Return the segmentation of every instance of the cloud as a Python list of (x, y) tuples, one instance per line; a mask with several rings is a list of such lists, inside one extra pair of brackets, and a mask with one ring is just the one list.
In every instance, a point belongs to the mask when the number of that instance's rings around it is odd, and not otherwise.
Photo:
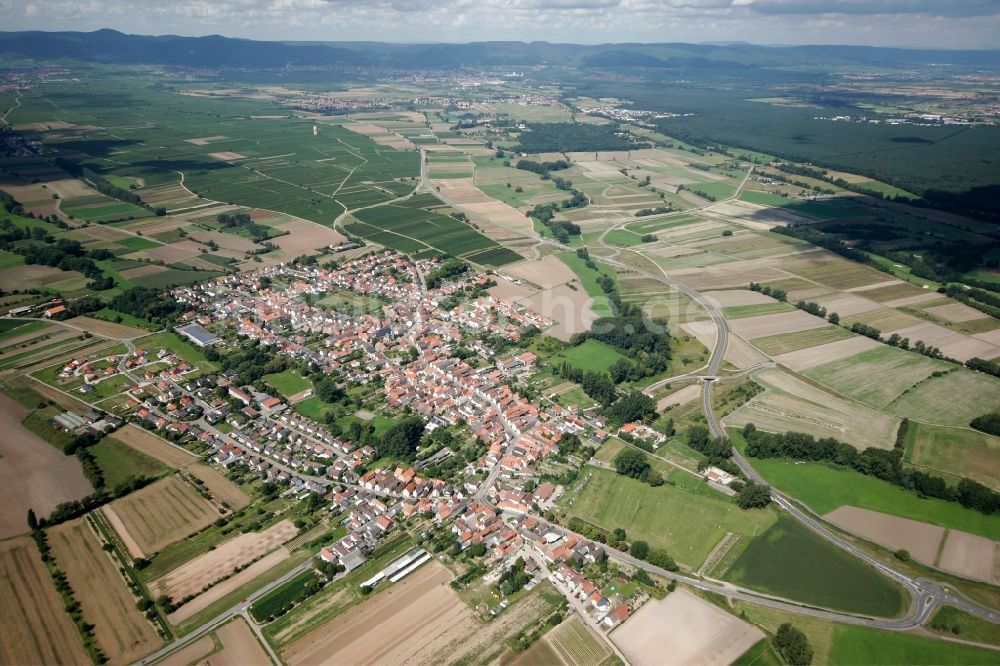
[(920, 14), (944, 17), (967, 17), (1000, 15), (1000, 4), (995, 0), (804, 0), (734, 0), (733, 4), (744, 4), (757, 13), (769, 15), (848, 14), (846, 15), (858, 15)]

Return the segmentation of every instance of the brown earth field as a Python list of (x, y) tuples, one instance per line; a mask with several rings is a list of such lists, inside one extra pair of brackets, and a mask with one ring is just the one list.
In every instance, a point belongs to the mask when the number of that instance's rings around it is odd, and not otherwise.
[(147, 556), (157, 552), (167, 546), (200, 530), (220, 516), (215, 508), (189, 485), (175, 475), (155, 482), (125, 497), (116, 500), (107, 506), (118, 517), (124, 530), (123, 539), (128, 535), (145, 555), (139, 554), (135, 556)]
[(189, 666), (193, 664), (199, 664), (206, 663), (205, 657), (208, 657), (216, 648), (211, 634), (205, 635), (176, 652), (165, 658), (161, 663), (165, 666)]
[(542, 288), (554, 287), (576, 279), (575, 273), (565, 264), (555, 256), (549, 255), (540, 260), (523, 262), (503, 269), (503, 273), (514, 277)]
[(916, 325), (889, 331), (896, 333), (905, 338), (909, 338), (912, 344), (919, 340), (923, 340), (926, 344), (938, 347), (944, 355), (964, 362), (974, 357), (990, 359), (1000, 355), (1000, 347), (989, 342), (961, 334), (929, 322), (925, 322)]
[(796, 371), (801, 371), (852, 356), (880, 346), (879, 342), (863, 336), (856, 336), (849, 338), (786, 353), (775, 356), (774, 360)]
[(245, 492), (216, 469), (206, 464), (197, 464), (187, 467), (185, 471), (203, 482), (205, 487), (214, 497), (223, 502), (233, 511), (237, 511), (250, 504), (250, 498)]
[(297, 219), (290, 219), (282, 222), (272, 224), (277, 228), (290, 232), (286, 235), (274, 238), (270, 242), (291, 255), (296, 256), (313, 252), (319, 249), (344, 242), (347, 238), (335, 230), (315, 223)]
[(519, 299), (519, 303), (555, 321), (555, 325), (548, 329), (547, 333), (562, 340), (567, 341), (576, 333), (589, 330), (597, 316), (591, 309), (593, 300), (580, 286), (573, 290), (565, 284), (554, 288), (542, 290), (529, 297)]
[[(20, 365), (22, 361), (29, 362), (32, 360), (31, 355), (40, 350), (51, 347), (57, 343), (67, 341), (82, 335), (82, 333), (78, 331), (57, 327), (50, 327), (44, 330), (47, 337), (43, 339), (39, 339), (38, 333), (29, 334), (29, 341), (34, 339), (34, 341), (19, 348), (10, 350), (6, 355), (11, 356), (17, 355), (21, 357), (13, 365)], [(25, 336), (17, 336), (22, 339)]]
[(295, 536), (299, 530), (288, 520), (284, 520), (262, 532), (253, 532), (241, 534), (230, 540), (217, 546), (212, 550), (191, 560), (151, 583), (150, 588), (155, 592), (155, 596), (163, 593), (176, 601), (198, 593), (206, 587), (228, 574), (238, 567), (247, 564), (269, 552)]
[(943, 305), (925, 308), (924, 311), (934, 316), (950, 322), (963, 322), (970, 321), (987, 317), (985, 313), (981, 312), (962, 303), (955, 302)]
[(765, 636), (761, 630), (716, 607), (684, 589), (679, 589), (660, 600), (650, 600), (624, 623), (611, 632), (610, 637), (633, 666), (724, 664), (732, 663)]
[(222, 650), (212, 655), (203, 662), (206, 666), (270, 666), (271, 661), (257, 640), (246, 621), (242, 619), (238, 619), (217, 630), (216, 635), (222, 646)]
[(75, 627), (63, 608), (63, 602), (42, 562), (35, 543), (27, 536), (0, 542), (0, 616), (4, 630), (0, 646), (0, 664), (83, 664), (91, 662)]
[(714, 302), (720, 307), (729, 307), (750, 305), (765, 304), (777, 302), (776, 300), (762, 293), (748, 290), (735, 289), (729, 290), (704, 292), (703, 295), (707, 297)]
[(180, 244), (171, 244), (148, 249), (140, 251), (142, 254), (152, 259), (162, 261), (169, 264), (183, 261), (199, 255), (200, 251), (197, 245), (194, 247), (181, 246)]
[(66, 320), (67, 324), (74, 325), (94, 334), (104, 337), (119, 340), (137, 337), (147, 335), (149, 331), (120, 324), (105, 321), (88, 317), (81, 316)]
[(994, 583), (999, 582), (996, 570), (997, 548), (998, 542), (969, 533), (950, 529), (937, 566), (946, 571), (976, 580)]
[(941, 539), (945, 536), (945, 528), (939, 526), (851, 506), (843, 506), (825, 515), (824, 519), (845, 530), (893, 550), (905, 549), (917, 560), (926, 564), (934, 565)]
[(208, 153), (209, 156), (222, 161), (229, 161), (245, 159), (245, 155), (236, 152), (228, 151), (220, 151), (216, 152)]
[(84, 476), (79, 461), (73, 456), (67, 456), (20, 424), (27, 415), (27, 410), (4, 394), (0, 393), (0, 432), (4, 433), (0, 438), (0, 507), (0, 539), (27, 532), (26, 516), (28, 509), (33, 509), (38, 517), (48, 516), (60, 502), (80, 499), (93, 492), (91, 485)]
[(394, 664), (489, 663), (504, 650), (504, 639), (538, 623), (551, 608), (538, 594), (532, 594), (513, 605), (488, 624), (484, 624), (450, 587), (451, 573), (437, 562), (432, 561), (406, 578), (347, 612), (322, 625), (290, 646), (282, 655), (289, 666), (321, 664)]
[(797, 310), (795, 311), (776, 314), (755, 316), (729, 321), (729, 326), (732, 331), (744, 339), (749, 339), (822, 327), (830, 325), (823, 319), (809, 314), (803, 311)]
[(83, 518), (54, 527), (48, 531), (49, 542), (59, 567), (64, 571), (88, 622), (94, 625), (97, 642), (111, 663), (129, 663), (156, 649), (163, 643), (153, 626), (136, 607), (136, 602), (109, 553), (103, 551), (101, 542)]
[(290, 554), (286, 548), (279, 548), (240, 572), (204, 592), (172, 613), (168, 615), (167, 620), (174, 625), (178, 625), (189, 619), (238, 588), (254, 580), (267, 571), (288, 558)]
[(768, 361), (768, 357), (757, 349), (742, 339), (732, 334), (728, 339), (728, 343), (724, 355), (724, 360), (732, 364), (739, 369), (746, 369)]
[(148, 264), (128, 269), (119, 272), (123, 277), (129, 280), (133, 280), (139, 278), (157, 274), (165, 272), (169, 270), (166, 266), (162, 266), (157, 264)]
[(696, 400), (701, 396), (703, 386), (699, 383), (690, 385), (673, 392), (658, 401), (656, 407), (657, 411), (661, 411), (670, 406), (687, 404)]
[(42, 265), (23, 265), (0, 270), (0, 289), (7, 291), (30, 289), (37, 288), (41, 285), (45, 285), (55, 282), (83, 277), (81, 273), (74, 271), (61, 271), (60, 269)]
[(162, 462), (170, 467), (182, 469), (200, 460), (199, 457), (177, 446), (171, 444), (151, 433), (133, 424), (127, 424), (114, 433), (113, 437), (123, 443)]

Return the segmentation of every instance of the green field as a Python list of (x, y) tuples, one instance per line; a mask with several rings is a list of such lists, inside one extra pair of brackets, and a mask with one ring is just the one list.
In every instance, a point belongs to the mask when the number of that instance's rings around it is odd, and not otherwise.
[(829, 204), (793, 199), (760, 192), (744, 190), (739, 195), (740, 200), (760, 205), (786, 208), (792, 212), (809, 217), (821, 219), (834, 219), (853, 216), (857, 213), (851, 209)]
[(613, 269), (607, 265), (595, 261), (596, 270), (589, 268), (586, 264), (586, 260), (580, 258), (573, 252), (564, 252), (557, 255), (559, 259), (569, 267), (575, 273), (583, 288), (594, 300), (592, 310), (599, 316), (607, 316), (611, 314), (610, 306), (607, 302), (607, 297), (597, 282), (597, 276), (602, 275), (609, 277), (617, 283), (617, 277)]
[(968, 428), (954, 428), (926, 425), (921, 423), (911, 422), (907, 435), (905, 460), (915, 465), (956, 477), (968, 477), (996, 489), (1000, 489), (1000, 438)]
[(172, 332), (165, 331), (138, 338), (134, 342), (137, 348), (155, 351), (162, 348), (167, 349), (202, 370), (216, 370), (216, 365), (208, 361), (201, 350)]
[(778, 334), (754, 339), (752, 344), (767, 354), (773, 356), (853, 337), (855, 336), (847, 330), (837, 325), (789, 333)]
[(742, 511), (731, 501), (694, 493), (668, 485), (654, 487), (605, 469), (586, 467), (590, 479), (573, 503), (565, 505), (568, 514), (609, 530), (619, 527), (624, 528), (630, 538), (646, 540), (651, 546), (664, 549), (680, 562), (696, 567), (702, 563), (715, 545), (729, 532), (752, 536), (765, 530), (777, 520), (773, 510)]
[[(749, 462), (771, 485), (808, 505), (815, 512), (824, 515), (841, 506), (854, 506), (970, 532), (1000, 541), (1000, 515), (987, 516), (952, 502), (920, 497), (899, 487), (849, 469), (808, 462), (795, 463), (787, 460), (749, 458)], [(735, 446), (742, 450), (745, 443), (737, 430), (729, 429), (729, 435)]]
[(804, 371), (807, 376), (845, 395), (880, 410), (889, 405), (906, 390), (927, 377), (936, 370), (947, 370), (954, 366), (942, 361), (938, 361), (910, 352), (887, 346), (883, 346)]
[[(997, 625), (951, 606), (941, 605), (926, 625), (933, 631), (941, 631), (965, 640), (1000, 645), (1000, 630)], [(935, 625), (943, 625), (943, 628), (936, 628)], [(955, 633), (956, 627), (959, 633)]]
[(888, 665), (904, 664), (925, 666), (971, 664), (995, 665), (1000, 662), (1000, 652), (969, 646), (935, 640), (908, 633), (885, 631), (864, 627), (837, 624), (835, 628), (829, 659), (831, 665), (855, 665), (859, 664)]
[(274, 389), (287, 398), (313, 387), (311, 381), (301, 376), (299, 372), (295, 370), (287, 370), (280, 373), (265, 375), (264, 380)]
[(609, 345), (594, 339), (588, 339), (581, 344), (562, 351), (552, 357), (549, 363), (553, 365), (558, 365), (565, 361), (574, 367), (586, 371), (592, 371), (605, 373), (615, 362), (627, 358)]
[(731, 582), (779, 596), (835, 610), (879, 616), (895, 616), (904, 609), (904, 594), (899, 588), (854, 557), (830, 544), (807, 528), (790, 518), (782, 516), (771, 528), (751, 542), (726, 573), (725, 578)]
[(723, 308), (723, 314), (728, 319), (737, 319), (747, 317), (780, 313), (795, 310), (794, 306), (788, 303), (782, 302), (737, 306)]
[(315, 570), (308, 570), (296, 576), (259, 599), (250, 607), (250, 612), (256, 621), (263, 622), (270, 616), (276, 613), (291, 603), (299, 600), (303, 596), (307, 583), (316, 580), (317, 576)]
[(8, 250), (0, 250), (0, 269), (4, 269), (19, 266), (24, 264), (24, 258), (22, 255), (7, 251)]
[(4, 340), (41, 330), (49, 326), (49, 322), (14, 319), (4, 319), (0, 321), (0, 343)]
[(983, 374), (955, 368), (955, 370), (939, 377), (931, 377), (887, 406), (890, 411), (915, 420), (944, 425), (967, 426), (971, 420), (981, 415), (1000, 409), (1000, 379)]
[(88, 449), (93, 454), (104, 475), (106, 488), (112, 489), (130, 477), (155, 477), (166, 471), (168, 467), (161, 462), (111, 437), (106, 437), (96, 445)]
[(605, 239), (609, 244), (621, 247), (631, 247), (637, 245), (642, 244), (642, 235), (626, 229), (622, 228), (609, 231), (605, 237)]
[(782, 662), (775, 652), (771, 645), (770, 640), (766, 639), (762, 639), (736, 660), (732, 666), (781, 666)]

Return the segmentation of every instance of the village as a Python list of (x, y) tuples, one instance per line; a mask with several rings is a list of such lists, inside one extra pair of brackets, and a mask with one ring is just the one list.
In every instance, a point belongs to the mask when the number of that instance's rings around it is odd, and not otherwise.
[[(98, 414), (62, 424), (67, 430), (104, 432), (108, 424), (120, 428), (123, 417), (198, 454), (225, 471), (254, 476), (292, 498), (321, 497), (330, 516), (347, 531), (320, 549), (317, 558), (347, 573), (363, 565), (371, 553), (402, 525), (422, 524), (443, 534), (454, 550), (484, 549), (488, 582), (515, 563), (531, 576), (532, 586), (548, 579), (595, 626), (608, 631), (629, 616), (648, 595), (608, 593), (608, 585), (592, 581), (580, 570), (608, 560), (602, 546), (540, 519), (566, 491), (561, 485), (541, 480), (533, 464), (560, 452), (560, 441), (587, 442), (591, 450), (608, 438), (602, 419), (549, 402), (533, 402), (517, 392), (518, 380), (533, 370), (537, 358), (516, 343), (553, 324), (533, 311), (484, 291), (490, 277), (466, 273), (427, 287), (441, 261), (414, 261), (390, 251), (365, 254), (336, 266), (280, 265), (173, 291), (172, 296), (189, 307), (175, 331), (203, 350), (254, 343), (336, 379), (341, 387), (378, 386), (360, 412), (419, 416), (428, 434), (448, 434), (417, 451), (415, 461), (394, 461), (382, 456), (375, 445), (297, 412), (292, 405), (313, 393), (279, 397), (267, 385), (244, 383), (236, 371), (205, 372), (166, 349), (132, 349), (125, 354), (72, 360), (59, 372), (61, 380), (82, 380), (82, 392), (115, 378), (125, 380), (124, 401), (115, 416)], [(380, 312), (345, 313), (316, 305), (331, 290), (363, 295), (383, 302)], [(396, 581), (424, 561), (415, 555), (382, 578)], [(620, 431), (626, 437), (657, 436), (645, 426), (630, 424)], [(508, 606), (500, 598), (483, 619), (493, 618)], [(505, 347), (490, 343), (494, 335), (513, 343)], [(445, 470), (444, 479), (427, 473)]]

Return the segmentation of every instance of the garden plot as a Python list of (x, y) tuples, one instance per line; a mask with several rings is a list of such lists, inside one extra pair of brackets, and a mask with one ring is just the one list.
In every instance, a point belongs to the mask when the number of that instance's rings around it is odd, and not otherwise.
[(892, 447), (899, 424), (898, 418), (838, 397), (777, 369), (768, 369), (755, 375), (755, 380), (767, 389), (724, 418), (725, 425), (741, 427), (747, 423), (753, 423), (761, 430), (772, 432), (803, 432), (818, 437), (833, 437), (849, 443), (860, 449), (871, 447), (887, 449)]
[(746, 339), (751, 339), (784, 333), (788, 333), (830, 326), (825, 320), (802, 311), (798, 310), (791, 312), (742, 318), (729, 322), (729, 328), (738, 335)]
[(633, 666), (659, 666), (665, 663), (676, 665), (729, 664), (735, 661), (765, 636), (761, 630), (748, 623), (683, 589), (679, 589), (660, 600), (650, 600), (622, 625), (609, 634), (611, 639)]

